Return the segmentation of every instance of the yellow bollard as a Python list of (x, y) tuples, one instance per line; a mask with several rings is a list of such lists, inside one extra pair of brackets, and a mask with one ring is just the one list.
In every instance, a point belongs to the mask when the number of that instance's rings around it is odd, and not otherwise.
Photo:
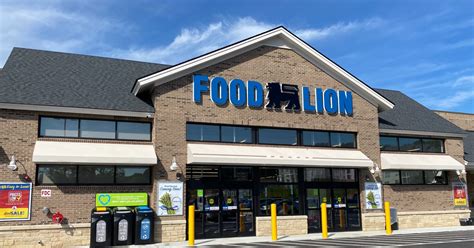
[(195, 216), (194, 218), (195, 213), (195, 209), (194, 205), (190, 205), (188, 209), (188, 245), (190, 246), (194, 246), (195, 242)]
[(271, 204), (271, 217), (272, 235), (272, 241), (276, 241), (277, 239), (277, 211), (276, 204), (272, 203), (274, 204)]
[(326, 203), (322, 203), (321, 206), (321, 219), (322, 227), (322, 237), (323, 239), (327, 239), (328, 238), (328, 234), (327, 217), (327, 207)]
[(391, 235), (392, 234), (391, 225), (390, 207), (390, 204), (387, 200), (384, 204), (385, 210), (385, 215), (386, 229), (386, 233), (387, 235)]

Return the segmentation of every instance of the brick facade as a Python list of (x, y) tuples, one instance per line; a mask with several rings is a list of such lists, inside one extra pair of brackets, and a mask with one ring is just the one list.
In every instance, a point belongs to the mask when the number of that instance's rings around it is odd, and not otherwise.
[[(459, 127), (467, 131), (474, 132), (474, 114), (460, 113), (455, 112), (435, 111), (438, 115), (450, 121)], [(466, 179), (468, 190), (468, 197), (470, 206), (474, 211), (474, 171), (470, 170), (467, 174)], [(474, 217), (474, 213), (470, 214)]]
[(461, 113), (453, 112), (439, 111), (435, 111), (437, 114), (446, 119), (450, 121), (459, 127), (465, 130), (470, 131), (474, 131), (474, 114)]
[[(147, 192), (150, 196), (150, 205), (156, 209), (156, 185), (159, 180), (176, 180), (176, 172), (170, 171), (171, 157), (176, 156), (177, 162), (184, 171), (178, 171), (185, 175), (187, 150), (186, 133), (186, 122), (193, 122), (307, 129), (357, 132), (357, 148), (376, 163), (380, 165), (378, 114), (377, 108), (353, 91), (354, 115), (350, 116), (319, 114), (300, 112), (271, 111), (264, 109), (237, 108), (231, 105), (220, 107), (210, 101), (208, 95), (203, 94), (203, 104), (197, 104), (192, 101), (192, 79), (190, 74), (162, 85), (155, 87), (151, 95), (156, 112), (154, 116), (152, 137), (158, 160), (152, 171), (154, 184), (149, 186), (33, 186), (32, 221), (14, 222), (0, 222), (0, 234), (5, 246), (38, 245), (38, 239), (43, 242), (43, 247), (87, 244), (89, 236), (84, 234), (89, 232), (90, 211), (95, 206), (95, 194), (101, 192)], [(245, 81), (254, 80), (264, 83), (275, 81), (307, 86), (350, 91), (348, 88), (291, 50), (287, 49), (264, 46), (196, 72), (211, 77), (220, 76), (228, 80), (239, 78)], [(18, 173), (27, 173), (35, 183), (36, 165), (31, 161), (35, 142), (38, 138), (38, 119), (40, 115), (150, 121), (146, 119), (134, 118), (118, 118), (91, 115), (55, 114), (25, 111), (0, 109), (0, 164), (7, 164), (10, 156), (15, 154), (20, 164), (18, 172), (13, 172), (4, 168), (0, 170), (0, 181), (19, 181)], [(427, 186), (384, 186), (384, 197), (406, 217), (408, 223), (427, 211), (453, 211), (451, 185)], [(185, 240), (186, 228), (185, 215), (179, 216), (157, 218), (155, 241), (160, 242), (180, 241)], [(365, 230), (383, 229), (382, 210), (365, 210), (364, 182), (375, 180), (367, 169), (359, 169), (359, 175), (362, 217), (362, 224)], [(71, 225), (77, 225), (77, 235), (70, 231), (71, 226), (59, 227), (51, 223), (41, 211), (45, 206), (54, 211), (61, 211)], [(39, 236), (17, 243), (11, 241), (19, 238), (11, 233), (17, 234), (19, 229), (11, 226), (30, 226), (26, 233), (34, 233), (30, 230), (46, 230), (47, 235)], [(463, 148), (461, 139), (447, 139), (446, 144), (447, 153), (461, 162)], [(124, 143), (151, 144), (151, 142), (136, 142), (72, 139), (43, 139), (44, 140), (83, 142)], [(266, 217), (262, 217), (256, 232), (267, 234)], [(40, 191), (44, 188), (52, 189), (52, 198), (40, 198)], [(280, 222), (282, 230), (294, 224), (291, 217), (284, 217), (288, 225)], [(298, 221), (306, 225), (298, 230), (307, 232), (306, 216), (299, 216)], [(457, 179), (456, 174), (450, 173), (450, 183)], [(287, 228), (287, 234), (296, 234)], [(54, 238), (66, 240), (58, 243)]]

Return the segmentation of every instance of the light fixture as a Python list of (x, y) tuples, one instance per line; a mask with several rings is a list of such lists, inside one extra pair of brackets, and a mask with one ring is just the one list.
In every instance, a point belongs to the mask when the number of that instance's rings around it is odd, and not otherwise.
[(181, 180), (183, 171), (181, 167), (180, 167), (176, 161), (176, 157), (174, 155), (172, 161), (172, 162), (170, 166), (170, 170), (173, 171), (177, 171), (179, 168), (181, 172), (176, 172), (176, 178), (177, 180)]
[(379, 173), (380, 172), (380, 168), (375, 162), (372, 167), (369, 167), (369, 169), (370, 173), (374, 175), (375, 173)]
[(461, 171), (460, 170), (456, 170), (456, 173), (459, 177), (461, 175)]
[(7, 166), (7, 168), (13, 171), (17, 170), (16, 159), (14, 155), (12, 155), (10, 162)]
[(464, 168), (461, 172), (461, 173), (464, 177), (467, 173), (465, 169)]
[(170, 170), (172, 171), (176, 171), (179, 167), (176, 161), (176, 157), (174, 156), (173, 156), (171, 165), (170, 166)]

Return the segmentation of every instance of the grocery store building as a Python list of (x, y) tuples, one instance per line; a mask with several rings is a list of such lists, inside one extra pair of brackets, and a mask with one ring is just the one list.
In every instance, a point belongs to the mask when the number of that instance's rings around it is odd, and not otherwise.
[[(186, 239), (187, 206), (194, 204), (196, 238), (270, 235), (269, 204), (277, 203), (280, 235), (304, 234), (321, 231), (320, 203), (328, 203), (329, 231), (384, 230), (383, 201), (389, 201), (397, 211), (398, 228), (456, 226), (470, 214), (466, 192), (474, 177), (465, 170), (472, 162), (466, 162), (465, 150), (469, 133), (397, 90), (373, 89), (283, 27), (279, 27), (176, 65), (166, 65), (100, 57), (18, 48), (14, 48), (0, 75), (0, 191), (18, 183), (31, 183), (31, 187), (22, 191), (14, 189), (0, 196), (0, 246), (89, 244), (91, 211), (94, 207), (111, 205), (117, 193), (126, 193), (132, 207), (145, 192), (145, 204), (155, 210), (154, 242), (182, 241)], [(61, 212), (61, 220), (58, 225), (52, 215)]]

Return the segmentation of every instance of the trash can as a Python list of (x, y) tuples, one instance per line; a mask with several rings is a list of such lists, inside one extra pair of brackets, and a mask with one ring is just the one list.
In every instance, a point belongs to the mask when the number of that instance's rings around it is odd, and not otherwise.
[(129, 245), (133, 244), (133, 227), (135, 220), (135, 215), (131, 208), (125, 207), (118, 207), (113, 209), (113, 215), (114, 222), (113, 226), (114, 228), (113, 231), (113, 245)]
[(136, 207), (135, 210), (136, 217), (135, 218), (135, 244), (148, 244), (153, 243), (154, 225), (154, 213), (152, 209), (147, 206), (140, 207)]
[(90, 247), (107, 247), (112, 245), (112, 238), (113, 218), (110, 209), (103, 207), (94, 208), (91, 212), (91, 228), (90, 243)]
[(390, 215), (391, 229), (394, 230), (398, 230), (398, 219), (397, 212), (396, 208), (390, 208)]

